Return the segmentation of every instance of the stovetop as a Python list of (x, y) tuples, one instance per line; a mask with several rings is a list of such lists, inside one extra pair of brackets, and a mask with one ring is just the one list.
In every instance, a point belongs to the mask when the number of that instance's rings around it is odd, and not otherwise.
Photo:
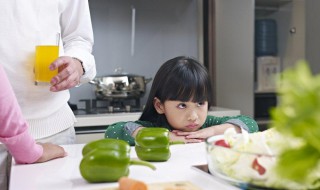
[(102, 114), (123, 113), (131, 113), (142, 112), (144, 106), (140, 106), (140, 100), (136, 99), (122, 99), (118, 100), (96, 99), (83, 99), (78, 101), (83, 105), (80, 109), (77, 104), (73, 104), (69, 103), (70, 106), (75, 115), (87, 115)]
[(73, 113), (76, 115), (87, 115), (104, 114), (123, 113), (129, 113), (142, 112), (142, 109), (140, 108), (136, 108), (132, 107), (128, 108), (112, 107), (107, 107), (109, 108), (98, 108), (89, 110), (81, 109), (73, 110)]

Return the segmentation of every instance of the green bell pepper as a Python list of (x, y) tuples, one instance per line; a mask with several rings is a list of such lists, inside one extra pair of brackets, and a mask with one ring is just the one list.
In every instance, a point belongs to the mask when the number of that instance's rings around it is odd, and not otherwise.
[(82, 150), (82, 154), (83, 156), (90, 152), (91, 151), (95, 149), (100, 148), (110, 149), (117, 150), (123, 152), (129, 152), (130, 150), (130, 145), (129, 147), (125, 141), (108, 138), (106, 139), (102, 139), (90, 142), (84, 146)]
[(165, 128), (161, 128), (159, 127), (157, 128), (144, 128), (138, 131), (138, 132), (135, 138), (135, 150), (139, 159), (147, 161), (166, 161), (170, 158), (171, 154), (169, 147), (170, 145), (169, 134), (169, 130)]
[(102, 182), (116, 182), (121, 177), (129, 175), (129, 165), (141, 165), (149, 167), (155, 171), (155, 167), (151, 164), (147, 162), (138, 160), (130, 160), (130, 145), (126, 142), (122, 140), (112, 139), (102, 139), (95, 141), (91, 142), (84, 146), (82, 150), (83, 157), (80, 163), (80, 172), (83, 178), (89, 182), (93, 183)]

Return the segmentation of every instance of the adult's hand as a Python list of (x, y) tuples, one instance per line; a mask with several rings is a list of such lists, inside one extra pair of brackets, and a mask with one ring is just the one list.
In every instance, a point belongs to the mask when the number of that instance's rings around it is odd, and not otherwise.
[(56, 92), (64, 90), (69, 89), (76, 86), (80, 83), (80, 79), (83, 74), (83, 69), (81, 64), (78, 60), (68, 56), (62, 56), (57, 59), (50, 65), (50, 69), (53, 70), (58, 69), (58, 74), (52, 78), (50, 82), (52, 86), (50, 87), (50, 91)]
[(42, 156), (35, 162), (38, 163), (45, 162), (53, 159), (65, 157), (67, 154), (64, 149), (60, 146), (50, 143), (37, 143), (40, 144), (43, 148), (43, 152)]

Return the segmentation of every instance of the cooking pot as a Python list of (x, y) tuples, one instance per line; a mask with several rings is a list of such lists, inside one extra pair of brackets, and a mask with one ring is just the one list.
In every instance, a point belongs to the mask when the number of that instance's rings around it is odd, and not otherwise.
[(90, 83), (96, 85), (96, 88), (95, 93), (98, 99), (129, 98), (140, 98), (145, 94), (146, 88), (146, 84), (150, 82), (153, 79), (151, 78), (146, 79), (144, 76), (142, 76), (131, 74), (121, 73), (123, 74), (116, 74), (99, 77), (94, 78)]

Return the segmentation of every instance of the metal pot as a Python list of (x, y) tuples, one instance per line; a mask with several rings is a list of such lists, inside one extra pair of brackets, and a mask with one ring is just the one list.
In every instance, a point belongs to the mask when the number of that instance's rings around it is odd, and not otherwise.
[(153, 79), (151, 78), (146, 79), (145, 77), (137, 75), (131, 74), (126, 74), (122, 73), (124, 74), (116, 74), (99, 77), (97, 77), (91, 81), (89, 82), (92, 84), (96, 85), (96, 89), (95, 93), (97, 97), (97, 98), (101, 99), (128, 98), (140, 98), (145, 94), (146, 88), (146, 84), (150, 82)]

